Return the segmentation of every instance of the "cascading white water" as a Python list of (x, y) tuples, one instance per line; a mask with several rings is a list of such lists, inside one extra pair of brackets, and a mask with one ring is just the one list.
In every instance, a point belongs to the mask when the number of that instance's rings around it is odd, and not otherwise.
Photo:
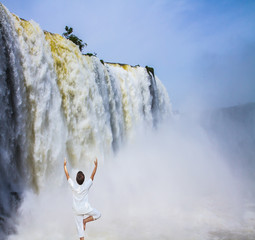
[[(9, 14), (9, 21), (15, 33), (15, 38), (18, 43), (16, 47), (20, 51), (22, 71), (26, 93), (28, 120), (28, 135), (30, 142), (28, 150), (30, 157), (29, 161), (34, 174), (33, 184), (40, 185), (47, 174), (47, 170), (52, 171), (61, 157), (67, 154), (70, 158), (74, 166), (80, 165), (81, 160), (85, 162), (92, 157), (98, 156), (102, 158), (111, 154), (113, 149), (117, 149), (121, 143), (131, 134), (136, 125), (144, 121), (150, 126), (160, 117), (164, 119), (170, 112), (170, 108), (168, 96), (163, 86), (158, 79), (147, 72), (145, 68), (116, 64), (102, 64), (97, 57), (83, 56), (76, 45), (57, 34), (44, 33), (34, 21), (25, 21)], [(157, 102), (157, 107), (153, 106), (153, 102)]]
[(62, 175), (62, 160), (66, 155), (72, 167), (87, 168), (96, 156), (102, 161), (111, 156), (127, 141), (133, 137), (136, 127), (142, 124), (148, 128), (157, 125), (159, 121), (168, 117), (172, 113), (168, 95), (163, 85), (148, 69), (139, 66), (133, 67), (121, 64), (102, 63), (97, 57), (82, 55), (77, 46), (70, 41), (57, 34), (52, 34), (41, 29), (38, 24), (33, 21), (26, 21), (12, 14), (1, 4), (1, 36), (0, 71), (1, 97), (3, 105), (1, 112), (1, 159), (0, 163), (3, 168), (3, 182), (4, 186), (8, 185), (6, 174), (11, 168), (17, 175), (17, 182), (11, 183), (11, 187), (3, 190), (4, 196), (1, 200), (4, 222), (9, 218), (4, 215), (5, 209), (8, 209), (8, 199), (10, 194), (20, 197), (25, 186), (31, 186), (37, 193), (44, 185), (48, 178), (58, 184), (62, 184), (62, 178), (55, 177), (57, 173)]
[(54, 171), (57, 165), (58, 159), (64, 156), (66, 152), (64, 147), (67, 136), (61, 110), (61, 97), (56, 83), (57, 77), (54, 68), (54, 63), (51, 54), (50, 48), (44, 38), (44, 33), (34, 21), (28, 22), (20, 20), (18, 17), (14, 16), (14, 24), (17, 34), (17, 38), (21, 55), (21, 60), (24, 77), (24, 83), (27, 93), (28, 117), (27, 121), (29, 122), (29, 152), (30, 156), (28, 160), (30, 167), (33, 170), (32, 181), (35, 187), (39, 187), (45, 177), (50, 171)]
[(21, 64), (19, 46), (13, 25), (10, 25), (9, 22), (12, 17), (8, 11), (0, 6), (0, 89), (0, 98), (1, 102), (0, 113), (0, 194), (0, 236), (13, 232), (13, 221), (9, 218), (13, 216), (13, 210), (16, 210), (19, 205), (20, 197), (24, 185), (26, 181), (27, 167), (25, 161), (28, 158), (26, 146), (28, 141), (27, 136), (27, 125), (26, 121), (27, 113), (26, 91), (24, 85), (24, 77)]

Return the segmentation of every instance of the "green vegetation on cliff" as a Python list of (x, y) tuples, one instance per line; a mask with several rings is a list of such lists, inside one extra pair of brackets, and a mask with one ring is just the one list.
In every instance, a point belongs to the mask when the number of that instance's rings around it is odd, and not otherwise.
[(74, 43), (78, 46), (81, 52), (82, 52), (83, 48), (88, 45), (86, 44), (88, 43), (84, 43), (83, 40), (82, 40), (75, 35), (73, 33), (73, 28), (71, 27), (66, 26), (65, 29), (66, 32), (63, 33), (63, 36), (67, 39), (68, 39)]
[(153, 77), (155, 77), (154, 72), (154, 68), (147, 66), (145, 66), (146, 69), (149, 75), (151, 73)]

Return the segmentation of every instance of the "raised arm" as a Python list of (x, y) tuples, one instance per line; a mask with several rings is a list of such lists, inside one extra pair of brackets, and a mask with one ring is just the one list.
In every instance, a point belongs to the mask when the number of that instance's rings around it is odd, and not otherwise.
[(93, 171), (90, 178), (91, 178), (93, 182), (94, 178), (94, 177), (96, 173), (97, 169), (98, 162), (97, 161), (97, 157), (95, 162), (94, 160), (94, 163), (95, 165)]
[(66, 158), (64, 161), (64, 170), (66, 175), (67, 181), (69, 178), (69, 174), (67, 170), (66, 163)]

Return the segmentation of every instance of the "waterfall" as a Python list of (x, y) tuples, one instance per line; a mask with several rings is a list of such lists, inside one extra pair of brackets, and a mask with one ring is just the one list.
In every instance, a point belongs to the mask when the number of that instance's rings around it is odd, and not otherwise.
[(13, 211), (17, 210), (23, 185), (25, 184), (27, 172), (27, 166), (25, 161), (28, 157), (27, 150), (28, 141), (27, 130), (28, 126), (26, 121), (27, 115), (27, 111), (26, 90), (24, 84), (24, 78), (21, 60), (21, 55), (18, 44), (17, 37), (14, 27), (10, 22), (12, 18), (11, 14), (4, 8), (0, 6), (0, 90), (0, 97), (1, 101), (0, 116), (0, 201), (0, 228), (4, 235), (13, 231), (12, 223), (10, 225), (10, 217), (12, 217)]
[(66, 155), (73, 167), (84, 166), (92, 161), (96, 155), (102, 159), (113, 154), (126, 142), (130, 140), (135, 133), (136, 127), (141, 126), (152, 128), (171, 114), (171, 108), (169, 98), (165, 88), (151, 69), (123, 64), (101, 62), (97, 57), (83, 55), (75, 44), (59, 35), (44, 31), (33, 20), (29, 21), (24, 20), (10, 13), (4, 6), (0, 4), (0, 97), (1, 101), (0, 118), (0, 236), (5, 236), (14, 230), (11, 218), (17, 209), (24, 189), (29, 187), (38, 192), (44, 184), (45, 179), (53, 176), (55, 172), (59, 171), (62, 160)]

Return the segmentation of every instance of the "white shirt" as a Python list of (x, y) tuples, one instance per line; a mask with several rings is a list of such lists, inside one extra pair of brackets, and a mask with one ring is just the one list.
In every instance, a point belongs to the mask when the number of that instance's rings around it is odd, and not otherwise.
[(68, 182), (72, 190), (73, 196), (73, 209), (76, 214), (85, 214), (93, 210), (88, 201), (88, 194), (89, 190), (93, 183), (92, 179), (90, 178), (81, 185), (76, 184), (75, 185), (73, 181), (69, 176)]

